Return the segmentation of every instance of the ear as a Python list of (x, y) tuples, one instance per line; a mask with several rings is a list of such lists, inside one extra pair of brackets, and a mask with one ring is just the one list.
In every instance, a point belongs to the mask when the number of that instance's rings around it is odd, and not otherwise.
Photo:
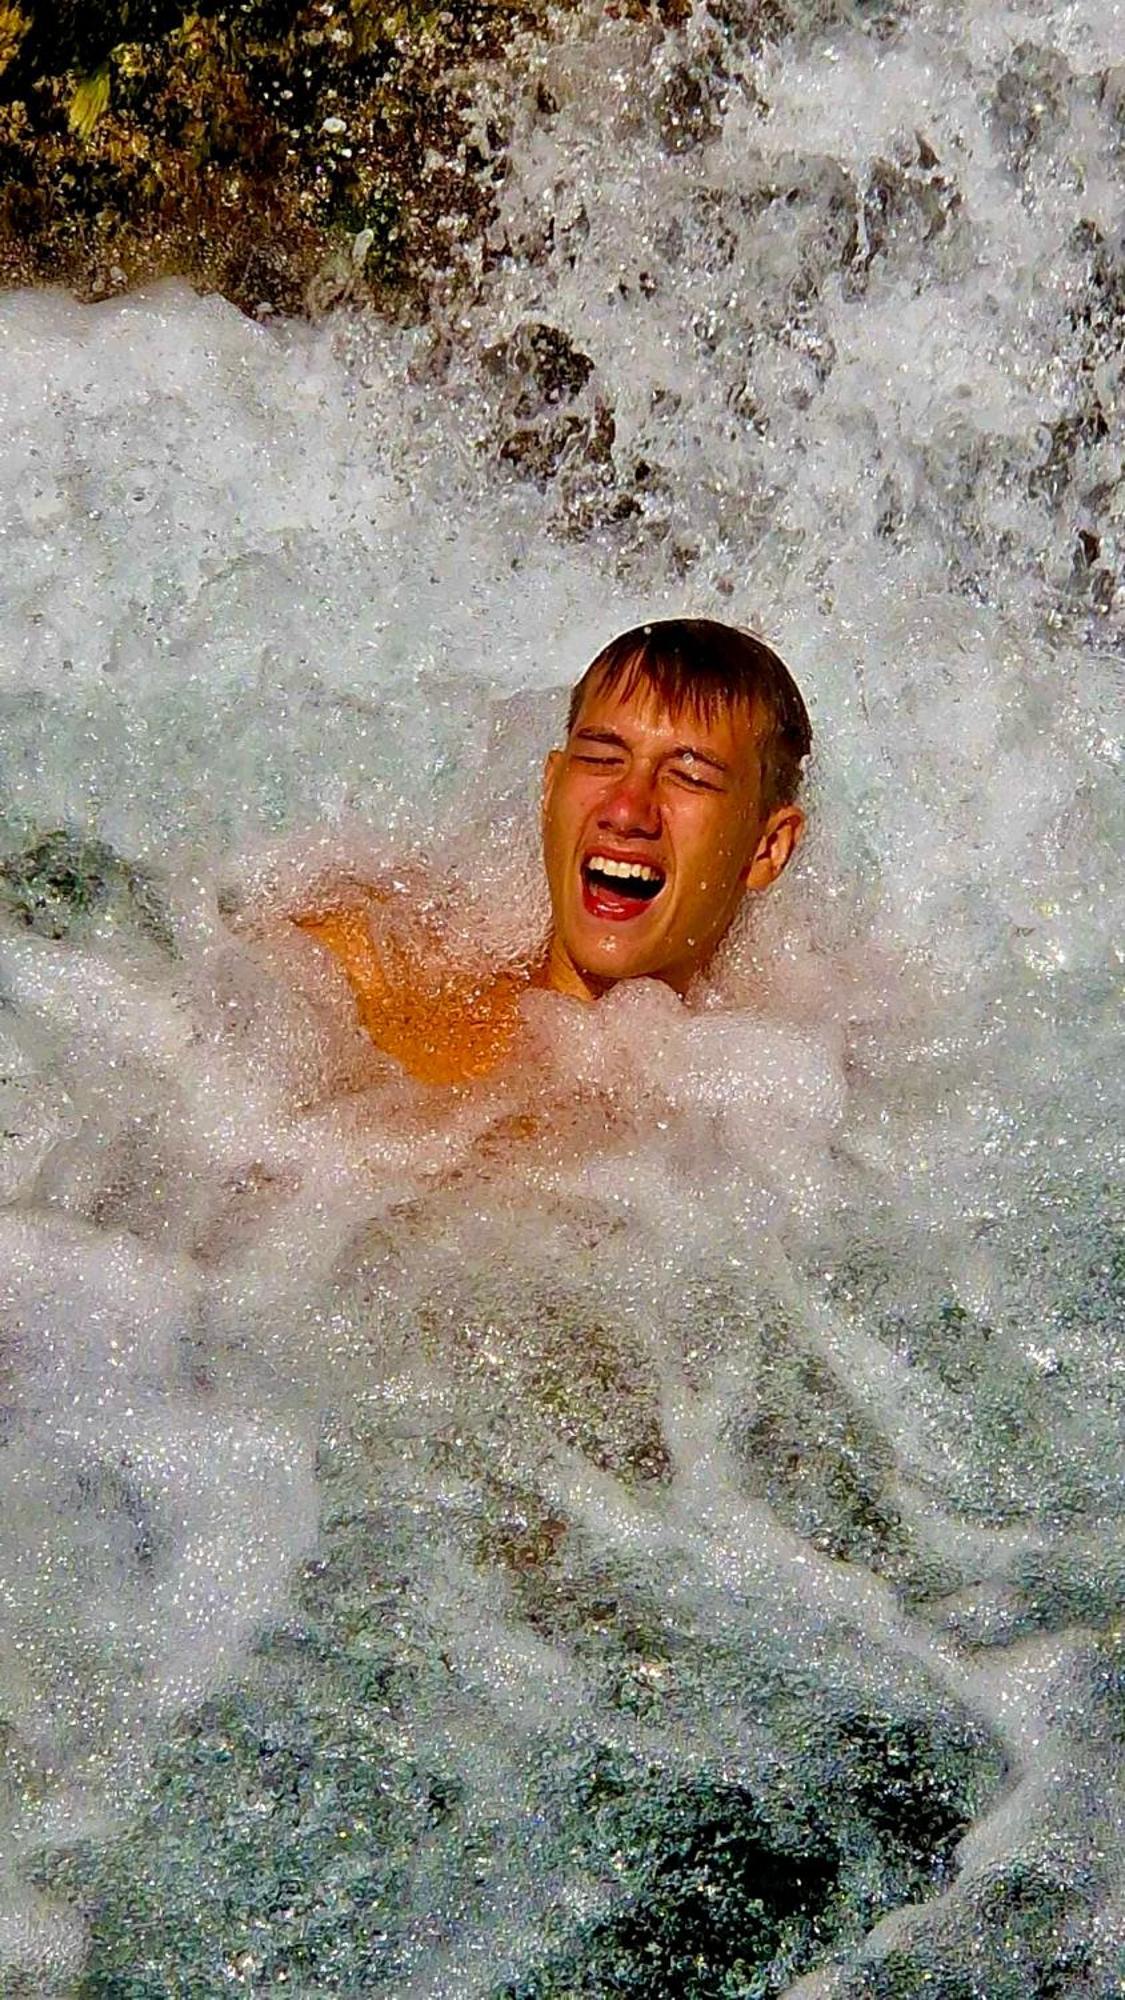
[(545, 814), (548, 808), (556, 777), (563, 758), (563, 752), (555, 747), (547, 755), (544, 766), (541, 803), (542, 812)]
[(768, 887), (784, 869), (800, 841), (805, 825), (805, 815), (797, 805), (790, 803), (777, 808), (768, 818), (760, 831), (754, 853), (742, 876), (746, 891), (759, 891)]

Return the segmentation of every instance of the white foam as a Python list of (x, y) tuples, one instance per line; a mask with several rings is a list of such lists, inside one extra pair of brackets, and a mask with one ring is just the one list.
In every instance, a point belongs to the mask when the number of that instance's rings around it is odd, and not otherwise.
[[(699, 1630), (739, 1628), (819, 1684), (979, 1712), (1006, 1742), (1028, 1785), (966, 1850), (967, 1878), (1064, 1818), (1051, 1778), (1070, 1742), (1052, 1689), (1075, 1644), (1066, 1593), (1007, 1713), (1004, 1649), (1028, 1612), (1019, 1578), (1032, 1556), (1101, 1588), (1088, 1554), (1120, 1507), (1121, 1340), (1100, 1275), (1096, 1206), (1113, 1168), (1107, 968), (1120, 917), (1110, 604), (1097, 610), (1071, 565), (1113, 447), (1091, 432), (1045, 484), (1050, 434), (1094, 383), (1119, 394), (1119, 362), (1080, 354), (1087, 280), (1062, 167), (1019, 181), (988, 119), (999, 67), (1031, 16), (922, 10), (870, 72), (871, 42), (847, 26), (765, 58), (713, 147), (669, 153), (653, 105), (666, 80), (641, 29), (578, 17), (541, 60), (561, 116), (521, 95), (490, 265), (431, 336), (364, 322), (264, 329), (178, 285), (93, 308), (47, 294), (4, 299), (0, 504), (8, 554), (0, 639), (10, 838), (66, 822), (149, 864), (168, 899), (175, 958), (114, 915), (50, 940), (5, 919), (0, 1361), (5, 1417), (0, 1697), (43, 1781), (11, 1820), (13, 1855), (126, 1811), (166, 1718), (236, 1667), (315, 1535), (314, 1437), (325, 1407), (374, 1426), (373, 1475), (423, 1509), (447, 1492), (424, 1447), (444, 1431), (480, 1445), (615, 1563), (668, 1566)], [(516, 1062), (493, 1081), (452, 1096), (408, 1084), (364, 1043), (345, 992), (283, 917), (340, 875), (417, 882), (466, 962), (527, 957), (544, 930), (534, 800), (566, 685), (601, 640), (639, 615), (676, 609), (760, 623), (793, 659), (818, 725), (807, 850), (736, 934), (691, 1005), (644, 981), (589, 1009), (531, 993)], [(434, 1551), (433, 1621), (505, 1734), (596, 1705), (576, 1656), (519, 1628), (502, 1565), (474, 1597), (471, 1570)], [(605, 461), (575, 446), (542, 491), (501, 453), (519, 397), (497, 353), (527, 319), (560, 326), (597, 367), (575, 408), (614, 405), (613, 474), (638, 507), (603, 515)], [(1099, 202), (1114, 142), (1089, 84), (1114, 10), (1084, 8), (1058, 25), (1079, 78), (1069, 131)], [(673, 1740), (683, 1768), (761, 1769), (750, 1724), (685, 1693)], [(876, 158), (899, 163), (905, 203), (861, 281), (846, 235)], [(958, 201), (931, 237), (911, 206), (931, 170), (910, 151), (920, 119)], [(868, 1546), (840, 1498), (852, 1477), (911, 1545)], [(42, 1907), (13, 1885), (12, 1959), (43, 1961)], [(1095, 1747), (1084, 1778), (1109, 1814), (1120, 1775)], [(907, 1617), (893, 1589), (928, 1565), (940, 1581)], [(492, 1491), (467, 1443), (456, 1476), (487, 1513)], [(498, 1891), (477, 1938), (524, 1935)], [(438, 1947), (416, 1990), (445, 1991)]]

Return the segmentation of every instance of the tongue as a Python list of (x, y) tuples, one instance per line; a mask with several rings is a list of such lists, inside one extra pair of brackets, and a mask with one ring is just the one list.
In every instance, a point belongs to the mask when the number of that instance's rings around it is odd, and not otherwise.
[(637, 915), (647, 908), (652, 897), (632, 892), (624, 883), (611, 886), (606, 879), (586, 874), (583, 879), (584, 896), (588, 909), (599, 917), (619, 920)]

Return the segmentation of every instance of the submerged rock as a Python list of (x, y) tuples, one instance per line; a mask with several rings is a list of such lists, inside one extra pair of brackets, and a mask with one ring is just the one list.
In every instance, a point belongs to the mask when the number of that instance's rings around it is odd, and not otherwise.
[[(580, 1994), (708, 2000), (709, 1995), (781, 1992), (802, 1971), (852, 1943), (887, 1909), (937, 1894), (950, 1881), (955, 1843), (1002, 1776), (995, 1744), (964, 1713), (886, 1712), (857, 1691), (814, 1705), (800, 1674), (736, 1616), (695, 1688), (695, 1657), (702, 1645), (690, 1603), (652, 1591), (647, 1628), (639, 1597), (626, 1614), (629, 1577), (602, 1563), (603, 1594), (585, 1601), (576, 1577), (552, 1636), (579, 1674), (603, 1656), (608, 1689), (642, 1655), (654, 1706), (616, 1703), (554, 1714), (526, 1689), (517, 1703), (481, 1682), (470, 1604), (486, 1614), (498, 1576), (509, 1579), (511, 1556), (478, 1546), (459, 1611), (425, 1578), (438, 1548), (446, 1582), (459, 1591), (457, 1504), (374, 1494), (358, 1460), (352, 1485), (339, 1441), (323, 1453), (326, 1505), (320, 1548), (302, 1572), (290, 1618), (261, 1635), (255, 1664), (234, 1685), (183, 1717), (158, 1755), (146, 1807), (126, 1834), (103, 1846), (88, 1841), (42, 1863), (40, 1885), (75, 1901), (90, 1920), (91, 1947), (80, 1996), (215, 1991), (399, 1992), (484, 1936), (487, 1955), (467, 1959), (462, 1991), (497, 2000), (558, 2000)], [(776, 1762), (693, 1755), (690, 1718), (717, 1700), (768, 1720), (782, 1754)], [(539, 1680), (548, 1657), (518, 1620), (503, 1623), (503, 1646)]]
[(1068, 97), (1074, 81), (1069, 64), (1058, 50), (1025, 40), (1017, 46), (997, 85), (992, 108), (993, 129), (1014, 171), (1023, 172), (1039, 148), (1048, 144), (1065, 129), (1069, 116)]
[(117, 926), (137, 931), (170, 952), (174, 945), (165, 901), (149, 874), (123, 859), (106, 842), (61, 828), (41, 835), (24, 848), (0, 861), (0, 909), (39, 935), (55, 939), (65, 938), (91, 921), (105, 917)]

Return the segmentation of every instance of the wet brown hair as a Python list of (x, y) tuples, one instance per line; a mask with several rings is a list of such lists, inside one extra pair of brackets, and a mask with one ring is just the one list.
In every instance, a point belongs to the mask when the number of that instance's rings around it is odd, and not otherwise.
[(689, 708), (707, 723), (736, 703), (761, 714), (762, 804), (766, 814), (798, 797), (803, 762), (812, 748), (812, 731), (806, 705), (786, 664), (764, 641), (749, 632), (707, 619), (676, 619), (650, 622), (617, 636), (595, 657), (571, 693), (567, 733), (574, 728), (586, 692), (594, 683), (608, 687), (619, 686), (626, 699), (646, 684), (673, 714)]

